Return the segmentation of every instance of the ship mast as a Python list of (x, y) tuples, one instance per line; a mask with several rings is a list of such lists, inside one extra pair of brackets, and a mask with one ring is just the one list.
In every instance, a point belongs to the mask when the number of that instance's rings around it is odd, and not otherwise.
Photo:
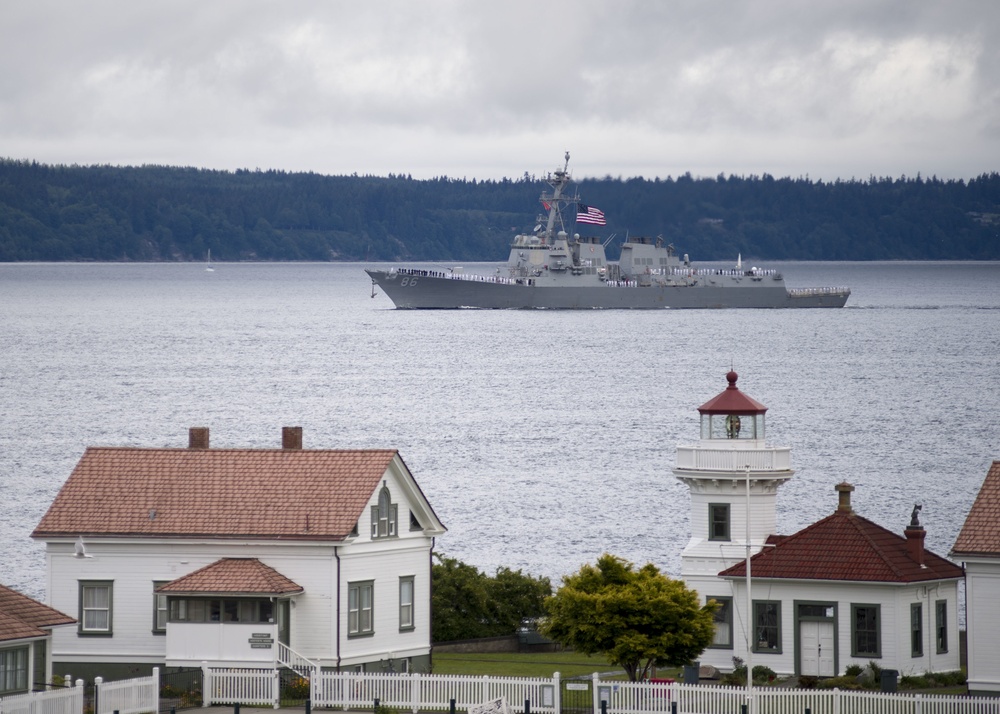
[(569, 185), (572, 181), (568, 171), (568, 165), (570, 153), (566, 150), (564, 168), (548, 175), (546, 181), (553, 190), (551, 194), (543, 192), (540, 198), (544, 205), (548, 205), (548, 218), (545, 233), (546, 243), (555, 243), (557, 220), (561, 230), (565, 230), (561, 214), (561, 209), (564, 204), (578, 201), (578, 196), (563, 197), (563, 189)]

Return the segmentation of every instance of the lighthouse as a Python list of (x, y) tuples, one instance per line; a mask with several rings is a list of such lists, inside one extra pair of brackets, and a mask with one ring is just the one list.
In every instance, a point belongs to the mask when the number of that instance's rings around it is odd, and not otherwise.
[(766, 444), (765, 419), (767, 407), (741, 391), (737, 386), (738, 374), (731, 370), (726, 376), (728, 384), (723, 391), (698, 408), (700, 424), (700, 440), (695, 444), (677, 446), (674, 475), (690, 489), (691, 538), (682, 552), (681, 575), (687, 585), (698, 592), (703, 600), (714, 599), (720, 604), (716, 614), (716, 638), (713, 647), (733, 648), (734, 609), (742, 611), (742, 603), (734, 603), (731, 582), (717, 577), (720, 572), (760, 551), (776, 529), (776, 498), (779, 487), (793, 476), (789, 447), (774, 447)]

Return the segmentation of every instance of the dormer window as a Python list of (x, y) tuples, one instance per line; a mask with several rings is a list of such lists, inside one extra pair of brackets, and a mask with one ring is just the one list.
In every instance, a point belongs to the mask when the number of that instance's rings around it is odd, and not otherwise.
[(378, 505), (371, 508), (372, 539), (397, 536), (397, 504), (392, 504), (388, 488), (384, 486), (379, 495)]

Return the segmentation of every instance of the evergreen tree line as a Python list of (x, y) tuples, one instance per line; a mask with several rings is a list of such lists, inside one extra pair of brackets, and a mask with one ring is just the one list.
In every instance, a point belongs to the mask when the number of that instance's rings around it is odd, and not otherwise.
[[(543, 209), (536, 199), (547, 186), (537, 177), (481, 181), (443, 177), (419, 181), (407, 176), (337, 176), (257, 170), (219, 171), (159, 166), (128, 167), (43, 165), (35, 162), (0, 159), (0, 261), (185, 261), (205, 259), (209, 251), (216, 260), (406, 261), (497, 261), (505, 259), (512, 235), (531, 231)], [(619, 178), (584, 179), (579, 185), (581, 200), (606, 212), (608, 226), (581, 226), (578, 232), (610, 238), (609, 256), (626, 235), (661, 236), (695, 261), (761, 258), (776, 260), (1000, 260), (1000, 174), (993, 172), (967, 181), (900, 177), (828, 182), (761, 176), (680, 177), (663, 179)]]

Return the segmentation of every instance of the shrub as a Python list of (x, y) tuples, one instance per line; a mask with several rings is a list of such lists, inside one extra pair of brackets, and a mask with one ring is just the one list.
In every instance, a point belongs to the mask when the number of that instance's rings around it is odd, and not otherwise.
[(817, 688), (824, 689), (859, 690), (862, 689), (862, 685), (858, 683), (856, 676), (843, 675), (845, 676), (834, 677), (828, 678), (818, 681)]
[(766, 684), (774, 681), (776, 677), (775, 672), (769, 667), (762, 665), (755, 665), (752, 673), (754, 684)]
[(864, 669), (861, 665), (857, 664), (851, 664), (846, 667), (845, 672), (845, 676), (857, 677), (863, 673)]

